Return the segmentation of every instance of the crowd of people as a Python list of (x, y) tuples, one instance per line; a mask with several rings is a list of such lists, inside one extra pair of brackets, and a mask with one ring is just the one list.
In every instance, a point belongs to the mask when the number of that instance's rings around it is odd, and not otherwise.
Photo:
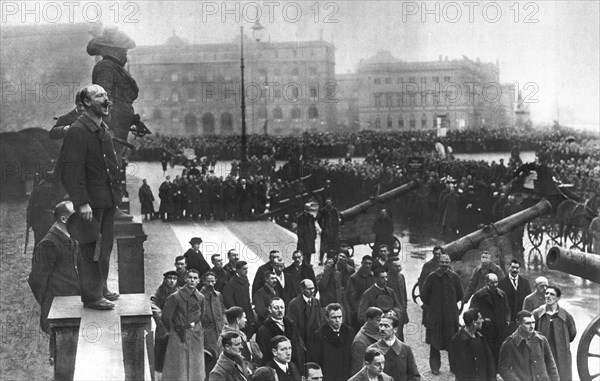
[[(381, 244), (376, 256), (364, 255), (357, 269), (345, 249), (334, 250), (317, 277), (301, 250), (294, 251), (292, 264), (286, 267), (281, 253), (276, 250), (270, 252), (268, 262), (260, 266), (252, 283), (248, 277), (248, 265), (234, 249), (227, 251), (227, 264), (219, 253), (211, 256), (212, 266), (208, 264), (200, 250), (201, 238), (195, 237), (190, 240), (191, 248), (183, 255), (175, 257), (175, 268), (164, 273), (164, 279), (151, 299), (154, 318), (156, 322), (155, 370), (162, 373), (162, 379), (255, 380), (349, 380), (358, 381), (381, 380), (420, 380), (421, 376), (412, 348), (405, 343), (404, 328), (408, 322), (406, 285), (400, 258), (392, 254), (386, 244)], [(426, 333), (426, 343), (430, 345), (429, 365), (432, 374), (440, 375), (441, 351), (447, 350), (450, 368), (457, 380), (496, 380), (497, 373), (505, 380), (571, 380), (572, 364), (569, 345), (578, 333), (572, 315), (559, 305), (561, 290), (543, 277), (536, 278), (532, 292), (529, 280), (520, 276), (520, 262), (513, 259), (506, 273), (492, 263), (487, 252), (482, 253), (481, 264), (474, 270), (466, 293), (441, 246), (433, 249), (433, 258), (424, 264), (419, 279), (420, 294), (423, 302), (423, 323)], [(457, 302), (471, 302), (462, 317), (462, 325)]]

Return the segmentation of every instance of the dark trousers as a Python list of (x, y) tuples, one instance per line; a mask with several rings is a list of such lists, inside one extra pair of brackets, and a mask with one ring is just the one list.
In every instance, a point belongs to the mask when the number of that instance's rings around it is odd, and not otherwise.
[(154, 350), (155, 362), (154, 366), (156, 372), (162, 372), (163, 370), (166, 353), (169, 337), (168, 335), (162, 338), (155, 338), (155, 345)]
[(441, 366), (441, 355), (440, 350), (437, 349), (432, 346), (430, 346), (430, 352), (429, 359), (430, 369), (433, 371), (439, 371), (439, 370)]
[(89, 243), (81, 246), (78, 258), (78, 265), (79, 281), (81, 293), (81, 300), (85, 303), (94, 302), (103, 298), (104, 294), (108, 293), (107, 280), (109, 269), (111, 253), (114, 239), (114, 222), (115, 208), (92, 208), (94, 218), (100, 222), (100, 231), (102, 236), (99, 260), (95, 262), (94, 257), (96, 242)]

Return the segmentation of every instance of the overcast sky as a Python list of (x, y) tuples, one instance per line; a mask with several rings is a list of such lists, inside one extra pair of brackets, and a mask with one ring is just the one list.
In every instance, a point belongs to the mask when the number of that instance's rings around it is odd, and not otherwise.
[[(360, 59), (371, 57), (380, 50), (388, 50), (396, 57), (405, 61), (420, 61), (437, 60), (440, 55), (459, 60), (464, 55), (474, 60), (478, 57), (485, 62), (499, 62), (501, 82), (518, 83), (531, 101), (532, 119), (539, 122), (553, 121), (559, 109), (561, 123), (599, 126), (600, 21), (598, 1), (456, 1), (319, 1), (258, 1), (254, 2), (216, 1), (152, 1), (121, 1), (78, 2), (75, 6), (62, 2), (28, 2), (27, 9), (37, 11), (34, 4), (38, 4), (39, 22), (81, 22), (99, 20), (106, 26), (116, 26), (127, 32), (139, 45), (161, 44), (175, 31), (182, 37), (194, 43), (231, 42), (239, 33), (239, 26), (243, 25), (249, 30), (255, 20), (258, 8), (271, 41), (298, 41), (319, 39), (322, 33), (324, 39), (334, 43), (336, 48), (336, 73), (354, 72)], [(25, 14), (21, 2), (2, 1), (2, 23), (14, 25), (32, 24), (36, 22), (34, 14)]]

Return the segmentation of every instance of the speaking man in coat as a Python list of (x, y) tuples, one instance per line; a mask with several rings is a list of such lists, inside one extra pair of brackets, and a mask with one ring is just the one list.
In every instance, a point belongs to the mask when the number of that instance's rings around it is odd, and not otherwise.
[(351, 375), (351, 347), (354, 336), (354, 332), (351, 327), (343, 323), (343, 309), (341, 305), (337, 303), (333, 303), (326, 306), (326, 323), (314, 332), (309, 342), (307, 355), (309, 361), (318, 363), (322, 368), (324, 379), (331, 380), (347, 380)]
[(514, 331), (517, 327), (516, 318), (517, 313), (522, 310), (524, 299), (532, 292), (530, 285), (529, 280), (519, 275), (520, 265), (519, 261), (515, 259), (512, 259), (510, 265), (508, 277), (499, 278), (498, 288), (503, 291), (506, 295), (511, 314), (510, 323), (510, 331)]
[(42, 331), (50, 335), (50, 358), (55, 356), (55, 338), (50, 329), (47, 319), (53, 300), (55, 296), (68, 296), (80, 294), (78, 276), (75, 266), (77, 255), (77, 244), (70, 236), (66, 226), (68, 218), (74, 213), (73, 204), (69, 201), (64, 201), (56, 205), (53, 214), (55, 221), (46, 235), (36, 246), (33, 254), (31, 271), (28, 282), (36, 300), (41, 307), (40, 318), (40, 327)]
[(457, 304), (463, 297), (463, 288), (459, 277), (455, 272), (450, 269), (450, 257), (446, 254), (441, 254), (439, 261), (439, 268), (430, 274), (426, 279), (421, 292), (421, 298), (426, 308), (427, 314), (425, 322), (426, 330), (426, 343), (430, 345), (430, 353), (429, 362), (432, 373), (438, 376), (441, 363), (441, 350), (446, 350), (451, 339), (455, 335), (458, 330), (459, 322), (459, 312)]
[(117, 206), (121, 199), (121, 187), (118, 180), (119, 170), (112, 134), (103, 120), (108, 116), (111, 103), (105, 90), (99, 85), (88, 85), (81, 90), (80, 96), (85, 109), (84, 114), (74, 122), (66, 133), (58, 162), (61, 180), (74, 206), (76, 212), (82, 220), (91, 223), (93, 219), (99, 223), (100, 231), (96, 239), (81, 245), (81, 253), (78, 262), (78, 269), (80, 281), (81, 298), (85, 307), (99, 309), (112, 309), (119, 294), (108, 290), (107, 281), (114, 238), (114, 219)]
[(479, 310), (484, 320), (482, 332), (487, 341), (494, 356), (495, 362), (497, 365), (500, 347), (511, 331), (509, 330), (510, 310), (507, 298), (505, 293), (497, 287), (498, 283), (498, 277), (491, 273), (486, 276), (488, 284), (473, 295), (470, 306)]

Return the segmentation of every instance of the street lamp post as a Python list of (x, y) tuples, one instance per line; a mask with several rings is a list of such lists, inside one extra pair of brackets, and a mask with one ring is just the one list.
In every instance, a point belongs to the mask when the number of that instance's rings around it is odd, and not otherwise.
[[(240, 62), (241, 76), (241, 148), (240, 177), (245, 177), (247, 174), (248, 161), (247, 152), (247, 138), (246, 115), (245, 89), (244, 74), (244, 29), (242, 25), (240, 28), (241, 54)], [(252, 28), (254, 37), (258, 42), (262, 37), (262, 33), (264, 32), (264, 28), (257, 19)]]

